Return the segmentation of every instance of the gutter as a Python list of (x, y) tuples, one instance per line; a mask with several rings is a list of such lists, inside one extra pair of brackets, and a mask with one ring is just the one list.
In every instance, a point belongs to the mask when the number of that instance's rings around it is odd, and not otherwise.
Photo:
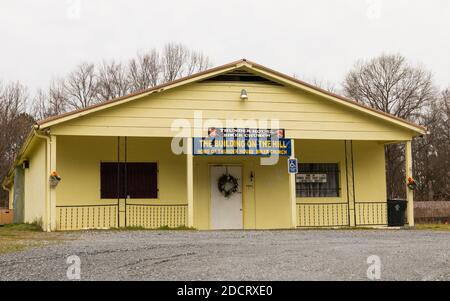
[[(49, 156), (49, 149), (51, 146), (51, 140), (48, 129), (45, 131), (39, 131), (40, 127), (39, 125), (35, 125), (33, 130), (34, 134), (37, 138), (44, 139), (45, 141), (45, 159), (46, 179), (50, 175), (51, 171), (51, 160)], [(49, 185), (45, 185), (45, 203), (44, 220), (46, 220), (49, 222), (44, 222), (44, 231), (49, 232), (52, 230), (52, 219), (55, 218), (52, 213), (51, 206), (52, 198)]]

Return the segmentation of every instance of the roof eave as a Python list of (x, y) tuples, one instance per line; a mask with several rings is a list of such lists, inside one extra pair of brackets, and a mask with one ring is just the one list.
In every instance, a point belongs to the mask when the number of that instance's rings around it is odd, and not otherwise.
[(37, 125), (41, 128), (47, 128), (59, 123), (89, 114), (98, 110), (124, 103), (156, 93), (201, 80), (242, 67), (251, 70), (281, 83), (305, 90), (360, 111), (396, 124), (413, 132), (413, 136), (421, 136), (427, 134), (427, 129), (423, 127), (408, 121), (372, 108), (364, 105), (353, 100), (322, 89), (272, 69), (245, 59), (242, 59), (228, 64), (209, 69), (168, 83), (162, 84), (146, 90), (141, 91), (118, 98), (97, 104), (89, 107), (53, 117), (37, 122)]

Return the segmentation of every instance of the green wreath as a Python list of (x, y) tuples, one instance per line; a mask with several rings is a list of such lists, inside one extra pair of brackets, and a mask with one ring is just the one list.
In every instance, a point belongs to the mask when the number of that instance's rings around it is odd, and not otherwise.
[(238, 181), (236, 178), (229, 174), (223, 174), (218, 180), (218, 188), (220, 192), (221, 193), (227, 198), (228, 198), (234, 193), (238, 191), (239, 186)]

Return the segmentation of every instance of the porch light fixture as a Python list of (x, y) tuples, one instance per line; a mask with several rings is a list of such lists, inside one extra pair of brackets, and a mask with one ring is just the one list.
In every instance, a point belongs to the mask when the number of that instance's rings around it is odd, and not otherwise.
[(248, 99), (248, 95), (246, 90), (244, 89), (241, 90), (240, 99), (242, 100), (246, 100)]

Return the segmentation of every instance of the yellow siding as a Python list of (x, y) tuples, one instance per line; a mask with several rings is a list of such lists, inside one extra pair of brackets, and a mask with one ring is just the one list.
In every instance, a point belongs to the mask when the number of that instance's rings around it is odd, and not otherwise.
[(386, 202), (386, 189), (385, 162), (384, 145), (377, 142), (354, 141), (353, 144), (355, 181), (355, 197), (358, 202)]
[(282, 157), (279, 161), (277, 165), (269, 166), (263, 166), (258, 163), (255, 164), (255, 182), (256, 216), (255, 218), (256, 228), (260, 229), (281, 228), (291, 228), (291, 205), (289, 193), (289, 177), (287, 163), (287, 157)]
[(28, 169), (25, 169), (25, 179), (24, 183), (25, 187), (24, 220), (27, 223), (42, 222), (45, 214), (46, 192), (47, 179), (46, 170), (46, 143), (40, 139), (33, 148), (28, 157), (30, 165)]
[[(295, 89), (281, 86), (251, 83), (197, 83), (170, 90), (152, 94), (142, 99), (107, 109), (57, 125), (52, 128), (52, 134), (59, 135), (130, 136), (148, 136), (171, 137), (177, 133), (170, 130), (174, 119), (181, 118), (189, 120), (193, 125), (194, 111), (201, 111), (204, 119), (217, 119), (225, 125), (225, 119), (280, 120), (280, 128), (285, 128), (288, 137), (297, 139), (370, 140), (401, 140), (410, 139), (412, 133), (379, 119), (332, 102), (315, 95)], [(243, 87), (248, 91), (249, 98), (246, 102), (239, 99), (240, 91)]]

